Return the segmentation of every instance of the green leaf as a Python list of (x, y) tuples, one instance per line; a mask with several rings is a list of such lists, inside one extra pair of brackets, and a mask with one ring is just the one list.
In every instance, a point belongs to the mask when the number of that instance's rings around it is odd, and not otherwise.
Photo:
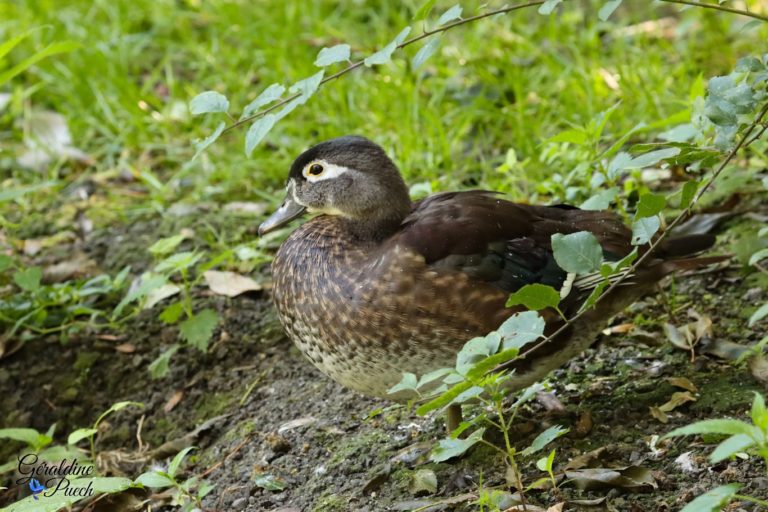
[(436, 473), (429, 469), (421, 469), (414, 472), (410, 483), (408, 487), (410, 494), (417, 495), (421, 493), (432, 494), (436, 493), (438, 485)]
[(716, 463), (721, 461), (747, 449), (755, 445), (755, 441), (750, 436), (743, 434), (737, 434), (728, 438), (719, 444), (710, 456), (711, 462)]
[(437, 24), (440, 26), (444, 25), (450, 22), (461, 18), (461, 16), (463, 9), (460, 4), (456, 4), (443, 13), (438, 19)]
[(82, 428), (74, 431), (69, 434), (67, 441), (67, 445), (74, 445), (83, 439), (88, 438), (96, 434), (99, 430), (92, 428)]
[(466, 374), (466, 378), (471, 380), (481, 378), (489, 372), (498, 368), (497, 367), (514, 359), (518, 356), (520, 350), (516, 347), (505, 349), (497, 353), (480, 360), (481, 361), (476, 362)]
[(193, 140), (193, 145), (196, 151), (192, 158), (192, 161), (196, 160), (204, 151), (218, 139), (223, 132), (227, 124), (223, 121), (218, 124), (216, 128), (209, 136), (202, 140), (198, 139)]
[(166, 350), (149, 365), (150, 375), (152, 379), (158, 379), (164, 377), (169, 372), (169, 362), (172, 356), (177, 352), (180, 347), (178, 344), (174, 344)]
[(169, 464), (167, 472), (170, 477), (174, 478), (183, 460), (189, 452), (196, 447), (189, 446), (177, 453)]
[(757, 58), (752, 56), (748, 56), (739, 59), (736, 64), (734, 70), (740, 72), (757, 72), (763, 70), (765, 67), (762, 62)]
[(165, 488), (173, 486), (175, 483), (173, 479), (168, 475), (162, 472), (156, 471), (148, 471), (138, 476), (134, 482), (144, 487), (155, 488)]
[(554, 10), (563, 0), (547, 0), (538, 8), (538, 13), (542, 15), (547, 15), (551, 14)]
[(529, 446), (522, 451), (523, 456), (529, 456), (541, 450), (548, 444), (559, 437), (568, 433), (569, 429), (567, 428), (563, 428), (558, 425), (554, 425), (539, 434)]
[(438, 446), (433, 449), (429, 459), (435, 462), (443, 462), (449, 459), (463, 454), (470, 448), (482, 440), (486, 428), (480, 428), (474, 432), (465, 439), (444, 439), (438, 442)]
[(608, 0), (603, 5), (598, 12), (598, 16), (600, 20), (605, 21), (612, 15), (615, 10), (619, 7), (623, 0)]
[(498, 349), (501, 339), (498, 333), (493, 332), (485, 337), (477, 337), (472, 339), (465, 343), (457, 355), (455, 368), (459, 374), (463, 375), (478, 361), (496, 352)]
[(413, 21), (419, 21), (427, 18), (430, 12), (433, 8), (437, 0), (427, 0), (421, 5), (414, 15)]
[(749, 319), (748, 324), (749, 328), (753, 326), (764, 318), (768, 315), (768, 303), (765, 303), (752, 314)]
[(247, 132), (245, 140), (245, 152), (246, 156), (250, 157), (254, 149), (258, 145), (274, 126), (278, 119), (276, 115), (271, 113), (269, 113), (254, 121)]
[(587, 134), (583, 128), (571, 128), (560, 132), (556, 135), (548, 139), (547, 142), (565, 142), (579, 145), (583, 145), (588, 142), (588, 138)]
[(603, 259), (603, 253), (602, 248), (594, 235), (587, 231), (582, 231), (566, 235), (559, 233), (552, 235), (551, 240), (554, 258), (559, 266), (567, 272), (581, 274), (595, 271), (599, 269)]
[(190, 101), (189, 106), (190, 113), (193, 115), (197, 115), (207, 113), (220, 113), (227, 112), (229, 108), (229, 101), (225, 96), (215, 91), (207, 91), (197, 95)]
[(658, 216), (654, 216), (652, 217), (645, 217), (634, 221), (632, 225), (632, 238), (631, 243), (634, 245), (643, 245), (649, 243), (654, 234), (660, 229), (660, 220)]
[(751, 418), (754, 424), (764, 431), (768, 428), (768, 413), (763, 396), (759, 392), (754, 392), (754, 397), (751, 409)]
[(80, 44), (73, 41), (64, 41), (51, 44), (23, 60), (19, 63), (4, 72), (0, 73), (0, 86), (6, 83), (38, 62), (50, 56), (58, 54), (70, 52), (76, 49), (80, 48)]
[(0, 254), (0, 272), (2, 272), (9, 268), (13, 265), (13, 260), (11, 257), (4, 254)]
[(552, 449), (548, 456), (537, 460), (536, 465), (539, 470), (551, 473), (553, 468), (553, 462), (555, 457), (556, 451), (555, 449)]
[(671, 147), (648, 152), (633, 158), (624, 166), (624, 169), (633, 169), (650, 167), (657, 164), (661, 161), (665, 159), (671, 158), (679, 154), (682, 150), (678, 147)]
[(57, 184), (55, 181), (47, 181), (39, 184), (17, 187), (4, 187), (0, 192), (0, 203), (6, 202), (18, 199), (29, 193), (49, 188)]
[(592, 196), (580, 205), (579, 208), (583, 210), (590, 210), (594, 211), (607, 209), (618, 194), (620, 190), (616, 187), (612, 187), (608, 189), (603, 190)]
[(441, 37), (432, 37), (425, 45), (420, 48), (414, 57), (412, 61), (412, 69), (415, 70), (422, 66), (427, 59), (432, 56), (439, 47), (441, 42)]
[(314, 94), (317, 90), (324, 77), (325, 70), (321, 70), (311, 76), (297, 82), (288, 89), (290, 94), (300, 93), (302, 98), (306, 100)]
[(207, 350), (208, 344), (218, 323), (219, 318), (216, 312), (210, 309), (204, 309), (192, 317), (186, 320), (180, 324), (180, 333), (182, 338), (190, 345), (202, 351)]
[(680, 207), (681, 209), (685, 209), (691, 204), (700, 185), (700, 183), (696, 181), (689, 181), (684, 184), (681, 192)]
[(404, 372), (401, 381), (397, 384), (388, 389), (387, 394), (394, 394), (401, 391), (415, 391), (418, 386), (418, 379), (416, 375), (412, 373), (408, 372)]
[(763, 260), (764, 259), (768, 258), (768, 248), (764, 248), (752, 254), (749, 260), (748, 265), (754, 265)]
[(651, 193), (647, 193), (640, 196), (636, 210), (635, 218), (638, 219), (658, 215), (663, 210), (666, 205), (666, 198), (661, 195)]
[(250, 103), (245, 108), (241, 116), (241, 119), (248, 117), (255, 113), (262, 107), (280, 98), (286, 90), (284, 86), (278, 83), (274, 83), (269, 86)]
[(525, 285), (521, 288), (511, 295), (507, 300), (506, 307), (518, 305), (522, 305), (531, 310), (536, 311), (544, 309), (549, 307), (554, 308), (558, 307), (560, 300), (559, 292), (550, 286), (537, 283)]
[(364, 59), (364, 65), (368, 67), (384, 64), (389, 62), (393, 53), (397, 48), (405, 39), (410, 32), (411, 28), (406, 26), (393, 40), (380, 50)]
[(339, 44), (332, 47), (321, 49), (314, 63), (315, 66), (322, 67), (330, 65), (339, 62), (349, 60), (351, 51), (351, 48), (349, 44)]
[(179, 272), (187, 269), (195, 265), (201, 258), (202, 254), (190, 251), (186, 251), (171, 255), (157, 264), (154, 270), (159, 273), (168, 273)]
[(158, 317), (161, 321), (167, 324), (172, 324), (176, 323), (184, 312), (183, 303), (179, 301), (169, 305), (162, 311)]
[(37, 267), (31, 267), (18, 271), (13, 274), (13, 281), (22, 289), (29, 292), (33, 292), (39, 289), (43, 273), (41, 268)]
[(729, 435), (742, 434), (749, 435), (752, 431), (750, 425), (742, 421), (731, 419), (712, 419), (700, 421), (683, 427), (675, 429), (664, 436), (665, 438), (678, 436), (702, 434), (716, 434)]
[(142, 408), (144, 407), (144, 403), (133, 401), (121, 401), (114, 404), (106, 411), (101, 415), (102, 418), (113, 412), (119, 411), (130, 406), (134, 406)]
[(0, 439), (9, 439), (25, 443), (31, 447), (38, 445), (41, 438), (45, 435), (32, 428), (7, 428), (3, 429), (0, 429)]
[(186, 235), (182, 234), (176, 235), (158, 240), (148, 249), (151, 254), (158, 256), (162, 256), (171, 253), (182, 241), (186, 239)]
[(592, 307), (597, 301), (609, 284), (609, 280), (606, 279), (595, 286), (588, 297), (584, 302), (579, 309), (579, 312), (586, 310)]
[(421, 376), (419, 379), (416, 387), (420, 389), (434, 382), (439, 380), (443, 380), (449, 374), (453, 373), (453, 368), (439, 368)]
[(741, 484), (728, 484), (713, 489), (689, 502), (680, 512), (720, 512), (724, 506), (728, 504), (741, 487)]
[(166, 284), (166, 277), (158, 274), (147, 273), (142, 275), (139, 286), (134, 289), (129, 291), (119, 304), (116, 307), (113, 313), (113, 316), (117, 316), (121, 313), (125, 306), (146, 296), (152, 291)]
[(498, 332), (502, 337), (502, 347), (504, 350), (521, 348), (528, 343), (534, 341), (543, 335), (545, 326), (545, 321), (535, 310), (517, 313), (509, 318), (498, 328)]
[(419, 406), (416, 410), (417, 414), (422, 416), (433, 410), (441, 408), (449, 404), (458, 396), (473, 386), (472, 382), (463, 381), (458, 383), (440, 395), (426, 403)]
[(255, 485), (266, 490), (271, 491), (279, 491), (284, 490), (287, 486), (286, 482), (280, 478), (276, 476), (269, 474), (260, 474), (255, 476), (253, 480)]

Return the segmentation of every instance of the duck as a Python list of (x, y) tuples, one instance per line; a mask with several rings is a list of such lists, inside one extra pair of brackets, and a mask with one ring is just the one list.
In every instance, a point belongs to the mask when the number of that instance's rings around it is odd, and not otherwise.
[(381, 146), (362, 136), (343, 136), (322, 142), (301, 153), (289, 169), (285, 200), (257, 229), (263, 236), (306, 214), (314, 215), (290, 233), (278, 249), (272, 263), (272, 296), (282, 327), (301, 352), (320, 371), (342, 385), (367, 395), (401, 402), (413, 398), (405, 390), (390, 392), (406, 372), (420, 375), (455, 364), (457, 354), (468, 340), (494, 331), (509, 317), (526, 309), (522, 306), (506, 307), (508, 296), (528, 284), (541, 283), (562, 290), (567, 282), (572, 290), (560, 303), (559, 312), (549, 308), (539, 312), (546, 322), (545, 335), (561, 331), (546, 343), (540, 343), (525, 357), (512, 361), (507, 385), (518, 390), (540, 380), (587, 349), (612, 317), (649, 292), (668, 274), (704, 263), (690, 256), (708, 249), (715, 241), (713, 235), (703, 234), (671, 238), (661, 243), (625, 283), (563, 330), (563, 315), (569, 318), (578, 311), (600, 279), (574, 279), (554, 260), (552, 235), (588, 231), (598, 239), (606, 261), (617, 261), (633, 251), (632, 232), (615, 212), (584, 210), (565, 204), (546, 206), (511, 202), (493, 191), (475, 190), (436, 193), (414, 203), (398, 168)]

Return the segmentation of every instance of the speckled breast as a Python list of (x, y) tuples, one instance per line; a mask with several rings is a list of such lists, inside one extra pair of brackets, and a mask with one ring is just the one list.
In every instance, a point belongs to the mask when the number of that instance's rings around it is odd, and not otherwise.
[(386, 257), (379, 257), (371, 247), (349, 239), (331, 222), (322, 217), (309, 221), (296, 230), (281, 246), (273, 263), (273, 297), (281, 321), (289, 337), (312, 363), (324, 373), (343, 385), (369, 395), (393, 398), (408, 398), (388, 395), (387, 390), (401, 380), (404, 371), (423, 374), (436, 368), (454, 365), (457, 348), (473, 333), (456, 332), (455, 328), (442, 325), (418, 305), (421, 300), (434, 300), (435, 292), (423, 283), (424, 262), (396, 248), (387, 252)]

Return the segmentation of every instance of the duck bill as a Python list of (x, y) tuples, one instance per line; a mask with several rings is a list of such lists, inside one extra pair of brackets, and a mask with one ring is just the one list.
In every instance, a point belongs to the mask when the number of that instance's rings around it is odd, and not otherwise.
[(299, 204), (290, 197), (286, 197), (281, 206), (259, 226), (258, 233), (262, 236), (283, 226), (305, 213), (306, 207)]

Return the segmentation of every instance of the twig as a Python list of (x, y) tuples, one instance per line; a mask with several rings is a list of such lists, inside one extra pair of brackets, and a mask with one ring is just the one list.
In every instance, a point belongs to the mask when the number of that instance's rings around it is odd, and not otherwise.
[[(631, 276), (646, 259), (652, 255), (657, 246), (661, 243), (674, 227), (690, 214), (702, 196), (719, 176), (741, 148), (745, 147), (755, 141), (758, 137), (748, 138), (760, 124), (768, 112), (768, 102), (761, 109), (740, 140), (728, 153), (725, 158), (707, 181), (697, 192), (689, 205), (678, 214), (666, 227), (655, 240), (651, 242), (646, 251), (630, 266), (628, 271), (622, 275), (607, 288), (595, 301), (594, 306)], [(523, 359), (562, 333), (577, 320), (583, 316), (590, 309), (584, 309), (569, 319), (553, 333), (520, 354), (515, 360)], [(762, 129), (760, 135), (767, 130)]]
[[(502, 8), (466, 18), (461, 19), (430, 31), (426, 31), (420, 35), (405, 41), (397, 46), (396, 49), (401, 49), (417, 42), (432, 35), (446, 31), (458, 26), (492, 16), (502, 14), (529, 7), (536, 6), (543, 4), (545, 0), (539, 0), (508, 7)], [(236, 128), (268, 113), (290, 102), (299, 97), (302, 93), (296, 93), (263, 110), (245, 118), (239, 120), (227, 127), (222, 131), (222, 135)], [(351, 64), (347, 67), (325, 78), (320, 82), (319, 86), (346, 74), (360, 67), (364, 64), (364, 59)]]
[(768, 22), (768, 16), (762, 15), (745, 10), (724, 6), (724, 5), (700, 2), (691, 0), (660, 0), (666, 3), (671, 3), (680, 4), (699, 7), (717, 10), (754, 18), (760, 20)]

